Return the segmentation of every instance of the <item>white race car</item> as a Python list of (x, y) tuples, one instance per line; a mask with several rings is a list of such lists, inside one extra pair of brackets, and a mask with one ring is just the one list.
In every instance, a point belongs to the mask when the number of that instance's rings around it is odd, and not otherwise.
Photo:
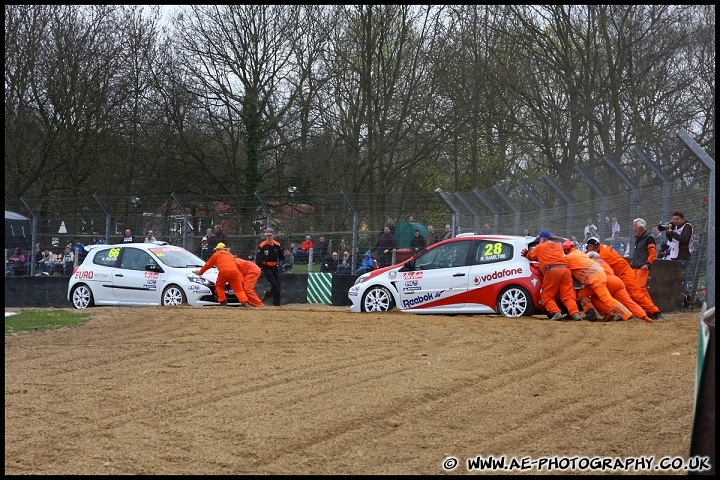
[[(132, 243), (112, 245), (90, 245), (85, 247), (87, 254), (83, 262), (74, 269), (68, 287), (68, 299), (77, 310), (97, 305), (178, 305), (186, 303), (194, 306), (219, 305), (215, 292), (215, 283), (218, 272), (214, 266), (202, 276), (192, 273), (204, 265), (204, 261), (182, 247), (170, 245), (164, 242)], [(230, 304), (238, 303), (236, 297), (228, 297)]]
[(520, 254), (522, 248), (531, 248), (534, 237), (495, 235), (460, 234), (456, 237), (436, 243), (403, 263), (369, 272), (360, 276), (347, 293), (352, 304), (350, 312), (374, 312), (387, 311), (395, 307), (404, 312), (432, 314), (483, 314), (500, 313), (507, 317), (529, 316), (543, 311), (540, 301), (541, 278), (537, 262), (531, 262)]

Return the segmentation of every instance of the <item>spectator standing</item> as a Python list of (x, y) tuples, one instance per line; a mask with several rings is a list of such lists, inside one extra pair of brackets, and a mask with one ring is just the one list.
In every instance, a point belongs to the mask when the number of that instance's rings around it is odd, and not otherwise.
[(199, 250), (198, 255), (203, 261), (207, 262), (213, 253), (211, 249), (208, 241), (206, 237), (202, 237), (201, 244)]
[(225, 290), (228, 283), (229, 284), (238, 300), (244, 308), (249, 306), (247, 295), (245, 294), (242, 275), (238, 269), (235, 262), (236, 257), (228, 251), (226, 245), (222, 242), (217, 244), (212, 255), (200, 269), (194, 271), (197, 275), (202, 275), (210, 268), (214, 265), (218, 268), (218, 275), (215, 284), (215, 290), (220, 306), (227, 306), (228, 301)]
[(8, 258), (7, 263), (7, 275), (12, 276), (18, 276), (25, 275), (25, 265), (28, 260), (26, 255), (24, 253), (22, 247), (19, 246), (15, 248), (13, 255)]
[[(220, 224), (216, 224), (214, 227), (213, 231), (214, 239), (219, 243), (223, 243), (227, 245), (228, 245), (228, 240), (225, 233)], [(212, 245), (212, 243), (210, 243), (210, 238), (208, 238), (209, 243)]]
[(153, 230), (148, 230), (147, 236), (145, 237), (144, 242), (145, 243), (152, 243), (158, 240), (155, 238)]
[(622, 240), (619, 233), (615, 233), (613, 236), (613, 240), (610, 245), (617, 253), (621, 255), (624, 253), (623, 250), (623, 245)]
[(116, 243), (120, 244), (125, 243), (135, 243), (136, 241), (130, 229), (129, 228), (125, 230), (124, 235), (124, 236), (119, 239)]
[(688, 294), (687, 274), (686, 270), (692, 255), (692, 249), (693, 227), (690, 223), (685, 221), (684, 213), (676, 210), (672, 214), (671, 222), (673, 227), (664, 231), (669, 245), (667, 258), (674, 261), (679, 261), (683, 264), (684, 280), (684, 294)]
[(393, 250), (397, 249), (398, 245), (396, 237), (392, 233), (389, 225), (384, 225), (383, 232), (380, 236), (374, 248), (378, 256), (378, 265), (380, 268), (392, 265), (392, 258)]
[(271, 293), (273, 297), (273, 306), (281, 306), (281, 298), (280, 275), (278, 267), (278, 263), (285, 260), (284, 250), (279, 242), (274, 239), (274, 230), (268, 227), (265, 232), (265, 240), (261, 242), (257, 250), (255, 262), (261, 269), (266, 279), (271, 286), (261, 297), (264, 302)]
[(665, 235), (661, 232), (660, 231), (657, 226), (653, 226), (651, 231), (656, 245), (656, 249), (659, 249), (660, 244), (665, 240)]
[(611, 218), (611, 236), (615, 237), (613, 236), (617, 233), (619, 237), (620, 235), (620, 226), (618, 222), (616, 217)]
[(255, 263), (235, 256), (235, 264), (242, 277), (243, 289), (251, 307), (263, 307), (264, 304), (255, 291), (255, 286), (261, 274), (261, 268)]
[(356, 275), (361, 275), (368, 272), (372, 271), (375, 267), (375, 262), (371, 251), (367, 251), (364, 255), (364, 257), (360, 265), (355, 272)]
[(483, 226), (483, 230), (482, 230), (481, 234), (486, 235), (492, 234), (492, 229), (489, 223), (485, 223)]
[(583, 245), (579, 243), (576, 236), (574, 234), (570, 239), (574, 246), (577, 250), (584, 251), (584, 249)]
[(428, 234), (425, 240), (426, 242), (426, 248), (440, 241), (441, 239), (440, 235), (436, 232), (434, 231), (434, 227), (431, 223), (427, 226), (428, 230)]
[(396, 226), (394, 218), (388, 217), (387, 221), (387, 225), (390, 229), (390, 233), (395, 234), (395, 230)]
[(542, 276), (541, 300), (547, 312), (552, 315), (551, 320), (561, 320), (566, 317), (561, 311), (555, 300), (558, 294), (573, 320), (582, 320), (579, 311), (571, 273), (567, 266), (562, 246), (552, 240), (554, 236), (548, 231), (544, 231), (534, 240), (540, 243), (531, 250), (524, 248), (519, 252), (529, 260), (539, 262)]
[(597, 228), (594, 224), (592, 218), (588, 218), (587, 223), (584, 229), (584, 236), (585, 240), (593, 236), (597, 230)]
[(654, 238), (646, 229), (646, 221), (641, 218), (636, 218), (633, 222), (633, 229), (635, 233), (635, 246), (631, 266), (635, 274), (637, 285), (648, 297), (650, 296), (647, 290), (647, 285), (650, 269), (656, 258), (656, 248)]
[(84, 249), (85, 245), (79, 240), (81, 239), (76, 238), (75, 241), (73, 248), (73, 252), (75, 256), (78, 260), (78, 264), (82, 263), (85, 257), (86, 253)]
[(450, 224), (445, 224), (444, 231), (445, 229), (445, 232), (442, 238), (444, 240), (448, 239), (453, 238), (453, 234), (451, 228), (452, 228)]
[(421, 235), (419, 230), (415, 229), (413, 238), (411, 239), (410, 246), (412, 250), (412, 254), (414, 255), (425, 249), (426, 245), (426, 239)]
[(332, 241), (329, 242), (325, 240), (325, 236), (320, 235), (317, 244), (313, 246), (314, 250), (314, 260), (319, 264), (321, 264), (327, 260), (326, 258), (331, 247)]
[(106, 242), (104, 238), (96, 236), (93, 236), (92, 239), (92, 244), (96, 245), (101, 244), (106, 244)]

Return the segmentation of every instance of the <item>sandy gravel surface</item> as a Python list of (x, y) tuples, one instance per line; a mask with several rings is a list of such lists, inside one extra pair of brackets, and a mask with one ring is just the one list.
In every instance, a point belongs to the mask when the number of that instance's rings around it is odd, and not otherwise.
[[(669, 314), (663, 322), (552, 322), (541, 316), (512, 319), (495, 316), (424, 316), (398, 312), (351, 314), (346, 307), (296, 304), (250, 310), (218, 307), (93, 307), (93, 320), (82, 326), (5, 337), (5, 474), (423, 474), (468, 473), (465, 460), (479, 456), (539, 457), (548, 456), (674, 456), (689, 457), (699, 313)], [(452, 455), (460, 464), (449, 472), (443, 469), (443, 462)]]

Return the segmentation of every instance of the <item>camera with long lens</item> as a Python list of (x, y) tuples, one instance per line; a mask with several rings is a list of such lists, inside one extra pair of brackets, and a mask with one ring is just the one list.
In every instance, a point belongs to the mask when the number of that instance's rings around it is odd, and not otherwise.
[(665, 223), (660, 223), (658, 226), (658, 230), (662, 231), (669, 230), (673, 230), (674, 228), (674, 224), (671, 222), (663, 222)]

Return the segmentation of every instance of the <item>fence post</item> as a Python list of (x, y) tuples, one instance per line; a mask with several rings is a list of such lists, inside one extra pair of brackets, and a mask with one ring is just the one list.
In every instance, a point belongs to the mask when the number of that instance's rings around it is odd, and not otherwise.
[(475, 208), (468, 202), (460, 192), (455, 192), (455, 195), (471, 213), (474, 219), (473, 225), (474, 227), (473, 232), (480, 232), (479, 220), (479, 214)]
[(260, 193), (256, 191), (255, 195), (261, 205), (265, 211), (267, 216), (266, 228), (271, 228), (272, 226), (272, 213), (269, 207), (265, 202)]
[(510, 207), (514, 213), (514, 230), (513, 235), (519, 235), (520, 231), (521, 210), (519, 208), (499, 186), (493, 184), (492, 188)]
[[(638, 192), (637, 185), (626, 175), (614, 161), (612, 157), (606, 154), (603, 159), (611, 168), (624, 182), (628, 186), (631, 191), (630, 214), (633, 223), (638, 216), (637, 208)], [(634, 252), (635, 246), (632, 240), (634, 234), (630, 233), (629, 250), (629, 255), (631, 259)], [(633, 232), (633, 224), (631, 223), (630, 231)]]
[(574, 214), (574, 205), (573, 201), (562, 189), (549, 175), (550, 174), (545, 173), (542, 177), (565, 201), (567, 206), (567, 229), (566, 238), (571, 238), (572, 234), (572, 222)]
[(476, 188), (472, 190), (476, 196), (493, 214), (493, 228), (492, 232), (496, 235), (498, 230), (499, 224), (499, 219), (500, 213), (498, 208), (486, 197)]
[(353, 221), (351, 259), (351, 271), (354, 273), (357, 267), (356, 264), (356, 255), (358, 238), (359, 218), (359, 213), (357, 209), (345, 191), (341, 189), (341, 193), (344, 198), (353, 212)]
[(105, 213), (106, 217), (106, 226), (105, 239), (107, 244), (110, 244), (110, 239), (111, 219), (111, 215), (110, 213), (99, 197), (95, 192), (93, 196)]
[(715, 272), (715, 257), (714, 257), (715, 245), (715, 161), (683, 130), (679, 130), (677, 135), (688, 147), (698, 159), (702, 161), (710, 171), (708, 198), (707, 244), (705, 249), (708, 253), (706, 275), (707, 280), (706, 291), (706, 301), (708, 307), (715, 307), (715, 274), (710, 275), (710, 272)]
[(451, 211), (452, 220), (451, 227), (452, 236), (451, 238), (455, 237), (457, 231), (456, 228), (457, 228), (459, 211), (446, 193), (442, 189), (438, 188), (434, 191), (437, 195), (446, 205)]
[(600, 242), (603, 242), (605, 237), (607, 236), (605, 230), (605, 223), (604, 219), (607, 215), (607, 195), (597, 183), (578, 165), (574, 166), (578, 172), (596, 192), (601, 198), (601, 206), (600, 217), (598, 220), (598, 230), (597, 234)]
[(35, 253), (37, 241), (37, 226), (38, 220), (36, 215), (28, 203), (22, 195), (20, 198), (26, 208), (30, 213), (33, 219), (32, 226), (31, 243), (32, 241), (30, 256), (30, 275), (34, 277), (36, 269)]
[(546, 230), (545, 225), (545, 218), (546, 206), (542, 200), (536, 195), (524, 181), (518, 179), (517, 183), (533, 202), (537, 205), (540, 210), (539, 227), (539, 231)]
[(188, 249), (187, 228), (189, 224), (189, 215), (187, 211), (177, 195), (174, 192), (170, 194), (178, 205), (183, 215), (183, 248)]
[(663, 186), (662, 201), (662, 205), (661, 210), (663, 215), (669, 215), (669, 200), (671, 181), (638, 145), (634, 145), (632, 148), (633, 152), (649, 167), (662, 182)]

